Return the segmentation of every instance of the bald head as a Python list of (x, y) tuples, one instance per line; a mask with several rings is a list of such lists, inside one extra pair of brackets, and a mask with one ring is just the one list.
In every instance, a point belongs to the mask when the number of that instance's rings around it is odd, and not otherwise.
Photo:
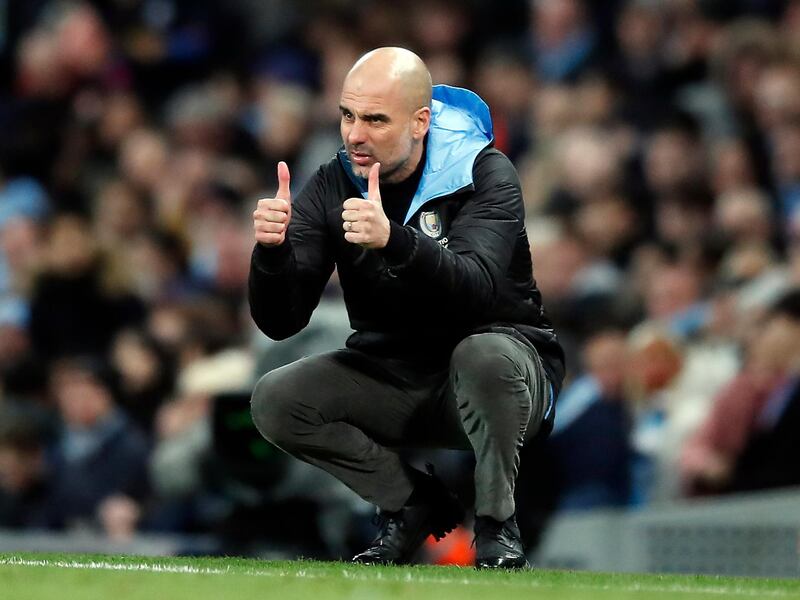
[(431, 105), (432, 82), (430, 74), (425, 64), (419, 56), (407, 49), (398, 47), (383, 47), (371, 51), (361, 57), (352, 67), (345, 80), (345, 86), (359, 86), (371, 82), (380, 81), (393, 88), (398, 93), (402, 95), (408, 106), (412, 110)]
[(373, 50), (359, 59), (345, 78), (340, 98), (341, 134), (355, 173), (366, 179), (372, 164), (380, 162), (380, 180), (390, 182), (402, 181), (412, 173), (419, 164), (423, 153), (425, 137), (431, 122), (431, 101), (432, 87), (430, 75), (423, 61), (415, 54), (405, 49), (388, 47)]

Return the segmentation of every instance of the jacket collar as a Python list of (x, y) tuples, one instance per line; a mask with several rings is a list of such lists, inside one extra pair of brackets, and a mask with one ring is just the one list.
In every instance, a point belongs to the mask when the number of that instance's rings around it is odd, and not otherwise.
[[(404, 225), (428, 201), (473, 186), (472, 174), (474, 161), (478, 154), (493, 141), (492, 124), (488, 106), (479, 96), (470, 90), (438, 84), (433, 89), (431, 109), (432, 113), (427, 145), (426, 162), (418, 187), (404, 220)], [(355, 174), (346, 152), (343, 146), (337, 154), (340, 163), (350, 179), (363, 197), (367, 198), (367, 180)]]

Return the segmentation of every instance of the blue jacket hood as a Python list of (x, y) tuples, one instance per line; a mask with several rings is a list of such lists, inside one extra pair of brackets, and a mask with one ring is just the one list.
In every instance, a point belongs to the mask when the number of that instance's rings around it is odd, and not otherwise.
[[(479, 96), (470, 90), (443, 85), (435, 85), (432, 92), (431, 123), (427, 139), (426, 162), (418, 187), (404, 220), (406, 224), (420, 207), (430, 200), (456, 192), (473, 184), (473, 164), (478, 154), (493, 141), (493, 131), (489, 108)], [(340, 163), (363, 197), (367, 198), (367, 180), (356, 175), (353, 171), (346, 151), (343, 147), (338, 154)]]

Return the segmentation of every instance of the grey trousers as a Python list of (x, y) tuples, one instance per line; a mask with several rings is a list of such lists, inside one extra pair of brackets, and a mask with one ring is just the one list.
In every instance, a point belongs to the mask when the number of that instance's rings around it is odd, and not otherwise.
[(485, 333), (467, 337), (454, 349), (448, 370), (422, 373), (407, 363), (374, 357), (346, 349), (308, 357), (265, 374), (255, 386), (251, 404), (253, 420), (263, 436), (288, 454), (326, 470), (366, 500), (389, 512), (400, 509), (413, 491), (413, 473), (395, 451), (400, 447), (430, 447), (472, 450), (475, 456), (475, 515), (504, 520), (515, 512), (514, 490), (519, 464), (519, 449), (537, 433), (549, 401), (550, 388), (537, 351), (513, 337), (502, 333)]

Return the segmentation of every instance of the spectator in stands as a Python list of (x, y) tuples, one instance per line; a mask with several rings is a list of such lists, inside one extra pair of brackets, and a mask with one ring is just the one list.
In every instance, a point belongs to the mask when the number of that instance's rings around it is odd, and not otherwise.
[(30, 330), (35, 351), (41, 356), (48, 359), (74, 354), (102, 354), (106, 352), (115, 333), (127, 325), (133, 324), (142, 318), (144, 308), (138, 299), (127, 291), (124, 281), (125, 274), (116, 274), (107, 269), (92, 237), (86, 220), (76, 215), (59, 215), (52, 224), (45, 254), (44, 267), (36, 281), (31, 298)]
[(166, 349), (143, 331), (135, 329), (127, 329), (119, 333), (114, 340), (111, 353), (111, 361), (118, 378), (117, 383), (119, 404), (140, 429), (147, 432), (152, 432), (155, 414), (159, 407), (172, 392), (175, 378), (173, 359)]
[(689, 492), (696, 493), (768, 488), (800, 483), (800, 472), (797, 468), (798, 419), (800, 368), (800, 291), (794, 289), (779, 299), (753, 331), (745, 362), (739, 374), (716, 396), (712, 410), (698, 432), (690, 439), (681, 453), (680, 472), (684, 485)]
[(0, 406), (0, 528), (41, 528), (47, 525), (47, 504), (50, 479), (45, 458), (46, 440), (44, 422), (35, 413), (4, 404)]
[(644, 292), (644, 304), (647, 317), (653, 321), (660, 323), (674, 335), (680, 337), (688, 337), (698, 332), (707, 318), (707, 308), (702, 296), (702, 274), (692, 265), (684, 261), (672, 261), (668, 261), (654, 267), (650, 273)]
[(514, 161), (530, 147), (532, 134), (528, 118), (530, 100), (534, 93), (535, 83), (530, 66), (525, 58), (512, 53), (498, 50), (486, 54), (475, 68), (476, 81), (480, 82), (476, 90), (491, 108), (496, 146)]
[(532, 53), (535, 58), (535, 66), (538, 77), (546, 81), (559, 81), (574, 80), (597, 60), (598, 40), (586, 6), (581, 0), (536, 0), (532, 3)]
[(58, 436), (48, 459), (52, 476), (47, 505), (48, 526), (56, 528), (97, 527), (112, 537), (127, 537), (134, 532), (140, 514), (140, 503), (146, 499), (149, 486), (146, 469), (149, 442), (118, 407), (114, 395), (113, 371), (99, 358), (82, 357), (61, 360), (54, 367), (50, 384), (61, 420)]
[(779, 201), (779, 212), (783, 224), (792, 223), (800, 219), (800, 119), (777, 130), (770, 140), (773, 145), (772, 167), (774, 175), (774, 179)]
[(757, 187), (756, 168), (751, 154), (744, 140), (737, 138), (726, 138), (714, 144), (711, 149), (710, 163), (711, 177), (711, 187), (714, 194), (718, 196), (743, 190), (751, 190)]
[(610, 61), (609, 70), (614, 83), (622, 89), (621, 109), (625, 119), (638, 129), (647, 130), (664, 118), (664, 110), (670, 105), (662, 100), (671, 96), (674, 82), (670, 78), (668, 58), (663, 48), (667, 24), (664, 13), (664, 6), (659, 3), (635, 0), (625, 2), (616, 22), (616, 36), (619, 50), (618, 55)]
[(795, 458), (800, 450), (800, 370), (800, 290), (795, 289), (781, 298), (773, 308), (764, 336), (769, 338), (774, 353), (775, 365), (782, 376), (782, 381), (771, 393), (759, 412), (748, 440), (737, 459), (733, 469), (732, 489), (736, 491), (757, 490), (800, 485), (800, 469)]
[(634, 452), (631, 475), (632, 491), (631, 504), (638, 505), (674, 500), (682, 494), (677, 471), (680, 453), (686, 441), (697, 429), (710, 410), (711, 398), (720, 385), (730, 377), (733, 362), (725, 352), (715, 347), (704, 347), (682, 341), (667, 329), (654, 323), (644, 323), (633, 330), (629, 337), (626, 359), (626, 396), (633, 415), (631, 442)]
[(625, 363), (619, 358), (626, 353), (625, 335), (618, 331), (609, 331), (590, 336), (584, 347), (585, 374), (572, 382), (561, 394), (553, 432), (547, 443), (554, 464), (552, 470), (556, 478), (557, 510), (573, 510), (626, 505), (630, 496), (630, 473), (631, 451), (629, 439), (630, 426), (627, 408), (624, 402), (623, 387), (625, 375)]

